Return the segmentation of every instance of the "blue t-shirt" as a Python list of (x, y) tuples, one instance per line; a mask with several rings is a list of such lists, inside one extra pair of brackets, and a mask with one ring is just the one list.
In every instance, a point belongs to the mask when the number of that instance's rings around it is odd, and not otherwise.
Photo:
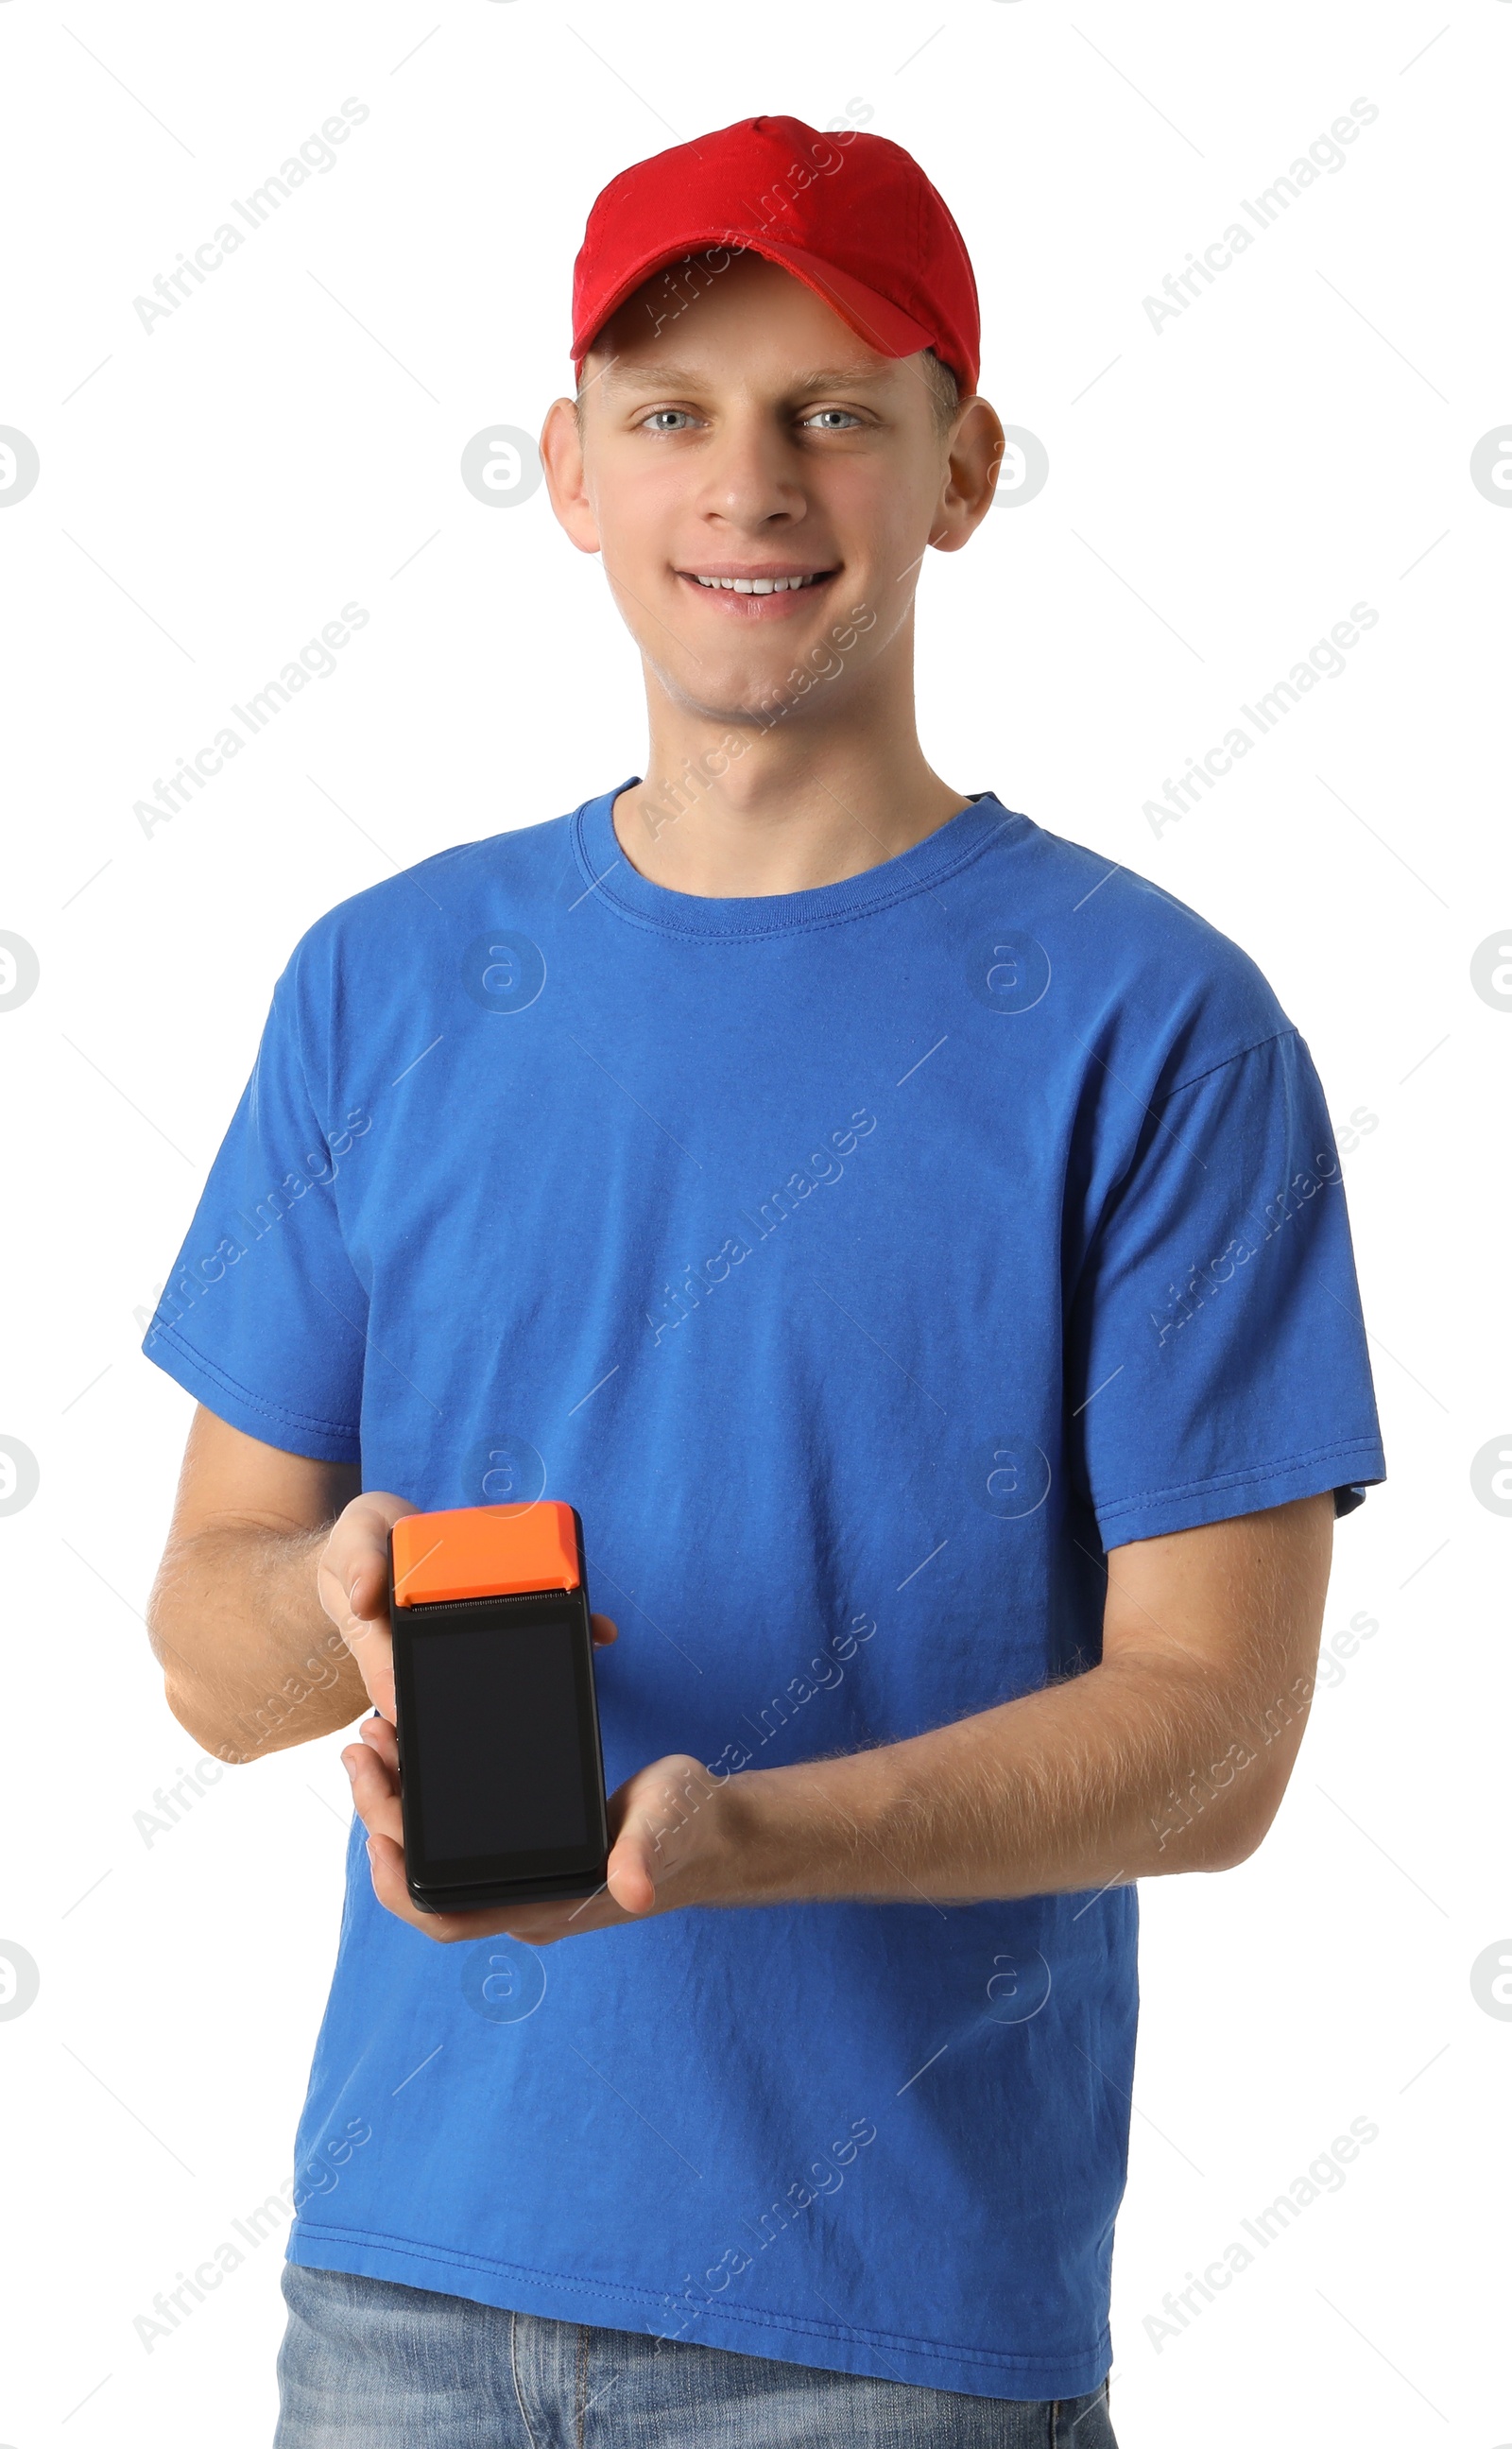
[[(1249, 957), (1177, 899), (983, 795), (911, 851), (843, 882), (769, 898), (683, 897), (643, 878), (614, 837), (611, 791), (565, 818), (452, 849), (339, 905), (298, 943), (145, 1350), (216, 1415), (276, 1448), (360, 1465), (364, 1483), (434, 1509), (549, 1494), (581, 1509), (592, 1601), (622, 1628), (597, 1667), (608, 1783), (678, 1750), (726, 1775), (905, 1739), (1095, 1665), (1109, 1548), (1331, 1490), (1343, 1514), (1385, 1473), (1333, 1133), (1308, 1050)], [(682, 1911), (535, 1951), (505, 1938), (443, 1949), (377, 1906), (355, 1822), (334, 1980), (299, 2131), (292, 2258), (526, 2311), (986, 2396), (1054, 2399), (1094, 2390), (1110, 2366), (1110, 2249), (1125, 2172), (1137, 2015), (1135, 1888), (966, 1904), (850, 1902)]]

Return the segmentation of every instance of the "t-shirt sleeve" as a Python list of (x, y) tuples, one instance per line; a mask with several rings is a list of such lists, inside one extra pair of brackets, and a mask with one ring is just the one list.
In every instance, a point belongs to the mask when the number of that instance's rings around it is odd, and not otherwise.
[(323, 1120), (312, 1100), (301, 1050), (296, 958), (276, 990), (254, 1070), (220, 1149), (142, 1349), (214, 1414), (245, 1433), (284, 1451), (330, 1461), (358, 1462), (367, 1299), (342, 1240), (337, 1185), (347, 1162), (357, 1163), (370, 1118), (360, 1107)]
[(1132, 1157), (1100, 1216), (1069, 1301), (1067, 1357), (1069, 1462), (1074, 1481), (1095, 1515), (1104, 1549), (1332, 1491), (1336, 1514), (1352, 1511), (1386, 1474), (1342, 1178), (1322, 1089), (1306, 1044), (1290, 1029), (1160, 1093), (1146, 1111)]

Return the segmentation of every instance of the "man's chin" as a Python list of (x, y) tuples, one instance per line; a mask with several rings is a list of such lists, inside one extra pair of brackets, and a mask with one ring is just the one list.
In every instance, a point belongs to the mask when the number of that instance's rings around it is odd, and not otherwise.
[(677, 674), (659, 664), (657, 671), (668, 697), (684, 711), (713, 727), (740, 735), (745, 746), (775, 723), (799, 714), (822, 687), (824, 677), (800, 657), (743, 659), (737, 667), (712, 671), (707, 658)]

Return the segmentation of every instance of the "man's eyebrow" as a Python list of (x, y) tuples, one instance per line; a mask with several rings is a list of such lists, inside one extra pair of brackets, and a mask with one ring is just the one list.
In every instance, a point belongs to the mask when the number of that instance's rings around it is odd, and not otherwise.
[(670, 388), (690, 383), (698, 377), (695, 368), (668, 361), (652, 361), (629, 360), (617, 353), (603, 369), (600, 378), (604, 387), (650, 386)]
[[(708, 369), (676, 361), (649, 361), (615, 357), (603, 370), (601, 378), (604, 389), (695, 389), (714, 379)], [(796, 394), (871, 385), (886, 378), (894, 360), (870, 361), (848, 366), (797, 370), (783, 388)]]
[(794, 388), (802, 391), (847, 388), (872, 383), (885, 379), (896, 360), (886, 359), (880, 362), (874, 359), (847, 365), (801, 372), (794, 377)]

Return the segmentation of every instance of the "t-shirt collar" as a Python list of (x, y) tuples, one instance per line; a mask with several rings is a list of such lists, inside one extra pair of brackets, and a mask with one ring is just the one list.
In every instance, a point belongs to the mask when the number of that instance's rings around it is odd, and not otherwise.
[(635, 774), (574, 812), (574, 847), (587, 888), (621, 916), (671, 932), (704, 937), (747, 938), (792, 934), (865, 916), (938, 885), (999, 840), (1007, 845), (1029, 828), (1027, 818), (1006, 809), (992, 791), (971, 794), (968, 805), (909, 849), (846, 879), (796, 892), (767, 896), (714, 897), (676, 892), (644, 877), (626, 858), (614, 829), (612, 811), (616, 799), (642, 780)]

